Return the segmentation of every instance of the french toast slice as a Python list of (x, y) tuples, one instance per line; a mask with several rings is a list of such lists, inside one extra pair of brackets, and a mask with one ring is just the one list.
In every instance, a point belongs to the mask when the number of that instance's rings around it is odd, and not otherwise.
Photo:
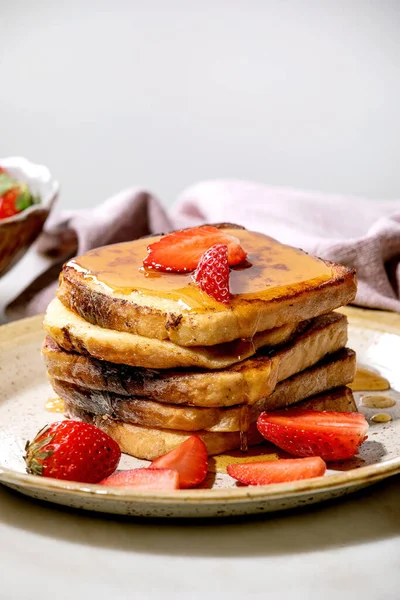
[(265, 349), (259, 350), (254, 357), (223, 370), (213, 371), (190, 369), (161, 370), (157, 371), (120, 365), (64, 350), (48, 335), (43, 346), (43, 354), (50, 377), (93, 390), (102, 390), (122, 396), (145, 398), (177, 405), (190, 405), (204, 407), (220, 407), (246, 403), (251, 404), (273, 392), (276, 383), (310, 367), (322, 359), (326, 354), (335, 352), (344, 347), (347, 341), (347, 317), (338, 313), (330, 313), (316, 318), (305, 324), (304, 331), (298, 334), (289, 342), (273, 350)]
[(167, 340), (161, 340), (103, 328), (87, 322), (80, 316), (64, 306), (56, 297), (50, 302), (45, 315), (43, 325), (51, 337), (65, 350), (93, 356), (98, 359), (120, 364), (153, 369), (165, 369), (179, 367), (194, 367), (210, 369), (221, 369), (241, 361), (255, 354), (258, 349), (265, 346), (272, 347), (282, 344), (306, 327), (306, 323), (293, 323), (255, 334), (251, 340), (238, 340), (211, 347), (183, 347)]
[[(123, 452), (142, 459), (153, 460), (168, 452), (188, 438), (193, 432), (155, 428), (136, 425), (95, 415), (67, 401), (66, 406), (66, 413), (68, 417), (93, 423), (112, 437), (119, 445)], [(298, 408), (306, 408), (311, 410), (345, 412), (356, 412), (357, 410), (351, 390), (346, 387), (340, 387), (307, 399), (297, 404)], [(206, 431), (202, 430), (195, 433), (205, 442), (209, 456), (240, 448), (240, 432), (233, 432), (227, 433)], [(254, 423), (249, 428), (247, 435), (249, 446), (256, 445), (265, 442), (264, 438), (260, 435)]]
[(143, 268), (143, 260), (147, 255), (147, 245), (157, 241), (159, 236), (96, 249), (65, 264), (61, 273), (58, 297), (63, 304), (88, 322), (104, 328), (162, 340), (168, 340), (180, 346), (213, 346), (242, 338), (250, 339), (258, 332), (276, 328), (288, 323), (300, 322), (331, 311), (352, 301), (356, 293), (356, 283), (354, 270), (310, 256), (300, 250), (282, 244), (270, 237), (242, 229), (227, 228), (223, 231), (237, 238), (248, 255), (248, 263), (240, 268), (232, 268), (230, 276), (231, 300), (228, 305), (217, 302), (202, 292), (193, 282), (192, 274), (147, 272)]
[(207, 430), (217, 432), (225, 432), (240, 431), (242, 427), (241, 423), (244, 418), (251, 423), (257, 420), (260, 413), (266, 410), (274, 410), (285, 407), (335, 387), (343, 386), (353, 381), (356, 367), (355, 354), (353, 350), (344, 349), (326, 357), (316, 365), (281, 382), (270, 396), (261, 399), (251, 406), (241, 405), (225, 408), (211, 408), (178, 406), (170, 404), (162, 404), (148, 399), (132, 398), (103, 391), (96, 391), (56, 379), (50, 379), (51, 385), (60, 398), (91, 413), (139, 425), (167, 429), (191, 431)]

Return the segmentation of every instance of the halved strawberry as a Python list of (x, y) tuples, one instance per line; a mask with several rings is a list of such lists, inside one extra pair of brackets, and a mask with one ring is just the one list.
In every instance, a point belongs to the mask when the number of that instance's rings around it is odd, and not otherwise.
[(343, 460), (353, 457), (357, 452), (360, 445), (366, 438), (368, 424), (364, 416), (358, 413), (321, 412), (294, 408), (269, 412), (265, 412), (260, 415), (257, 422), (258, 430), (266, 439), (292, 455), (301, 457), (310, 456), (319, 456), (327, 461)]
[(229, 303), (230, 296), (229, 277), (228, 251), (226, 245), (216, 244), (204, 253), (194, 274), (194, 280), (202, 290), (217, 301), (223, 303)]
[(166, 454), (154, 460), (148, 469), (171, 469), (176, 470), (179, 474), (179, 488), (188, 488), (193, 487), (199, 484), (205, 479), (208, 469), (208, 456), (206, 447), (203, 441), (197, 436), (193, 435), (178, 446)]
[(227, 466), (227, 471), (230, 476), (242, 483), (248, 485), (263, 485), (277, 483), (287, 482), (318, 477), (324, 475), (326, 468), (325, 462), (320, 457), (310, 457), (312, 458), (269, 460), (270, 461), (231, 464)]
[(161, 238), (160, 240), (148, 246), (148, 255), (143, 261), (144, 266), (149, 269), (154, 269), (162, 271), (185, 272), (195, 271), (201, 257), (209, 248), (215, 244), (225, 244), (228, 248), (228, 261), (230, 266), (238, 265), (245, 261), (247, 254), (243, 249), (238, 238), (227, 234), (211, 225), (174, 232)]
[(149, 490), (172, 490), (179, 489), (179, 476), (177, 471), (167, 469), (151, 470), (144, 468), (129, 470), (119, 471), (100, 481), (100, 485), (123, 487), (131, 487)]

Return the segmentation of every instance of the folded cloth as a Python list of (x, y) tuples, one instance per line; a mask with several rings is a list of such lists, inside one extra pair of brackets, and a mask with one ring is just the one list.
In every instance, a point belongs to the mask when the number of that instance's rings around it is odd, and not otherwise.
[[(376, 201), (347, 196), (332, 195), (267, 186), (251, 182), (218, 180), (200, 183), (189, 188), (182, 193), (168, 215), (157, 198), (150, 193), (136, 188), (125, 190), (92, 210), (55, 214), (49, 219), (37, 249), (53, 257), (57, 265), (73, 254), (79, 254), (97, 246), (129, 240), (153, 233), (159, 233), (204, 223), (233, 222), (274, 237), (284, 243), (299, 247), (312, 254), (356, 268), (359, 284), (356, 304), (366, 307), (400, 311), (399, 287), (400, 279), (400, 201)], [(17, 302), (19, 316), (42, 312), (53, 295), (57, 285), (56, 281), (45, 287), (46, 278), (42, 276), (30, 294), (22, 294)], [(49, 269), (50, 277), (55, 278), (57, 270)]]
[[(5, 309), (6, 316), (11, 319), (34, 315), (43, 312), (54, 295), (58, 285), (58, 276), (62, 263), (76, 254), (82, 254), (93, 248), (109, 244), (131, 240), (156, 232), (167, 232), (173, 229), (173, 225), (159, 201), (149, 192), (136, 188), (131, 188), (122, 191), (91, 210), (69, 211), (51, 214), (43, 232), (33, 250), (38, 255), (44, 255), (49, 258), (45, 272), (38, 272), (36, 277), (29, 274), (30, 285)], [(36, 262), (38, 270), (43, 271), (43, 263), (38, 256)], [(34, 256), (29, 265), (30, 269), (35, 269)]]

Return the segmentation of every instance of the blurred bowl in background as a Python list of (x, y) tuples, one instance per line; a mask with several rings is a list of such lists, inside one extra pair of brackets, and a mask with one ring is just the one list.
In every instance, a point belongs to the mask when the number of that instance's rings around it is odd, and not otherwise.
[(59, 185), (53, 178), (48, 168), (42, 165), (35, 164), (22, 157), (8, 157), (0, 160), (0, 164), (12, 177), (21, 182), (27, 184), (32, 195), (40, 197), (40, 202), (29, 207), (16, 215), (0, 220), (0, 276), (10, 269), (24, 254), (29, 247), (35, 240), (42, 230), (45, 222), (58, 195)]

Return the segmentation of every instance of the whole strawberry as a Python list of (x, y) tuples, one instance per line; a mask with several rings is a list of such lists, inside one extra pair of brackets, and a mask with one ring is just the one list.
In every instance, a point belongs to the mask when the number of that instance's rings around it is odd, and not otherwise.
[(224, 244), (215, 244), (202, 255), (194, 275), (194, 278), (200, 289), (219, 302), (227, 304), (230, 300), (229, 275), (230, 275), (228, 257), (228, 247)]
[(28, 473), (45, 477), (89, 483), (96, 483), (109, 476), (114, 472), (120, 460), (121, 452), (117, 443), (108, 435), (93, 425), (77, 421), (67, 420), (50, 424), (41, 429), (32, 442), (27, 442), (25, 447), (26, 453), (24, 457)]

